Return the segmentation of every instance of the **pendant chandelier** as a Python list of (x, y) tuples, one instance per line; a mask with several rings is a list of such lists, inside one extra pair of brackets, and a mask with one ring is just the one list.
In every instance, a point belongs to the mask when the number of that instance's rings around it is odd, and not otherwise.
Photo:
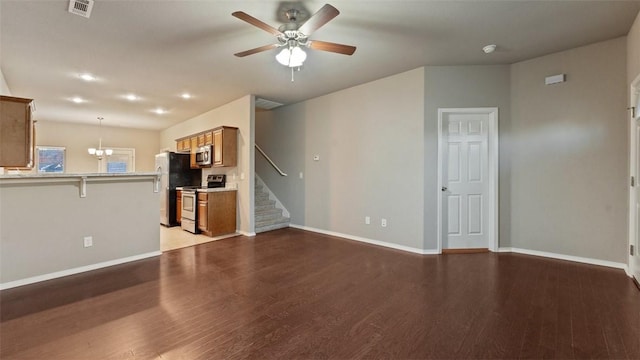
[(103, 117), (98, 117), (100, 129), (100, 133), (99, 144), (98, 148), (88, 148), (88, 153), (93, 156), (94, 156), (99, 160), (103, 160), (101, 159), (105, 156), (110, 156), (114, 153), (112, 149), (102, 149), (101, 140), (102, 142), (101, 134), (102, 136), (102, 123)]

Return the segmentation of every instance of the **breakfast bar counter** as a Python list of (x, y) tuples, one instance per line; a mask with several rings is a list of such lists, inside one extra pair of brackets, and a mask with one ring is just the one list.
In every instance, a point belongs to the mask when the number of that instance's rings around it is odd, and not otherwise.
[(87, 174), (16, 174), (0, 175), (0, 289), (4, 289), (121, 263), (159, 255), (160, 251), (158, 218), (159, 212), (158, 173)]

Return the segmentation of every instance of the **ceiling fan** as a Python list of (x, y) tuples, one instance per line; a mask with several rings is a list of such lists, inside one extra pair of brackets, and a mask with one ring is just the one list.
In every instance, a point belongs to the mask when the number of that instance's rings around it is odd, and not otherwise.
[(302, 16), (300, 10), (294, 9), (288, 9), (285, 14), (289, 22), (282, 25), (277, 29), (241, 11), (232, 12), (233, 16), (276, 36), (278, 43), (267, 45), (233, 54), (238, 57), (242, 57), (277, 48), (284, 48), (277, 54), (276, 58), (281, 64), (292, 68), (296, 67), (299, 68), (306, 58), (306, 53), (300, 48), (305, 47), (313, 49), (347, 55), (351, 55), (355, 52), (356, 47), (347, 45), (309, 39), (310, 35), (338, 15), (339, 11), (334, 7), (327, 3), (323, 7), (302, 24), (298, 24), (297, 20)]

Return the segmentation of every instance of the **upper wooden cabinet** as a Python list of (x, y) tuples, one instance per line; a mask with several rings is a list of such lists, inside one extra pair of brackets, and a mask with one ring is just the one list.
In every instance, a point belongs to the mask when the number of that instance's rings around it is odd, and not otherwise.
[(186, 138), (184, 139), (180, 139), (176, 140), (176, 146), (177, 152), (190, 152), (191, 148), (190, 138)]
[(238, 128), (225, 126), (213, 129), (213, 148), (214, 146), (212, 166), (216, 167), (232, 167), (237, 165), (237, 146)]
[(17, 168), (31, 168), (34, 164), (34, 129), (32, 115), (32, 107), (33, 99), (20, 98), (5, 96), (0, 96), (0, 167)]
[(195, 154), (200, 146), (213, 145), (213, 157), (211, 166), (216, 167), (232, 167), (237, 166), (238, 127), (223, 126), (214, 129), (192, 135), (185, 138), (176, 139), (176, 148), (178, 152), (191, 152), (191, 168), (199, 168), (195, 161)]
[(204, 134), (205, 138), (205, 144), (203, 145), (213, 145), (213, 132), (211, 131), (209, 131)]
[(190, 168), (195, 169), (196, 169), (200, 168), (196, 162), (196, 153), (198, 149), (198, 145), (197, 144), (198, 140), (198, 136), (194, 136), (190, 138), (190, 145), (191, 143), (190, 150)]

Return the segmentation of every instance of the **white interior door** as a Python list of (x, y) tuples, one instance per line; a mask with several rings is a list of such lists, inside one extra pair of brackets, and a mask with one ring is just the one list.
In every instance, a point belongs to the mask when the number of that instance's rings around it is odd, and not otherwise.
[(487, 248), (492, 251), (498, 251), (498, 162), (498, 108), (455, 108), (455, 109), (438, 109), (438, 218), (437, 227), (438, 249)]
[(638, 254), (640, 247), (640, 190), (638, 182), (640, 179), (640, 74), (639, 74), (632, 83), (630, 90), (630, 104), (635, 108), (632, 113), (629, 130), (630, 134), (629, 156), (630, 160), (630, 174), (632, 181), (629, 191), (629, 247), (633, 246), (633, 252), (629, 252), (628, 268), (629, 274), (633, 276), (640, 282), (640, 254)]
[(442, 174), (446, 177), (443, 182), (445, 190), (443, 190), (447, 206), (447, 222), (446, 226), (447, 236), (445, 248), (453, 249), (458, 248), (488, 248), (487, 226), (488, 212), (488, 183), (487, 179), (488, 169), (488, 115), (481, 113), (469, 113), (467, 114), (448, 114), (444, 119), (447, 138), (447, 171)]
[(639, 228), (640, 222), (640, 191), (637, 190), (638, 184), (637, 182), (640, 178), (640, 142), (637, 140), (640, 139), (640, 119), (634, 119), (635, 145), (635, 158), (634, 185), (636, 188), (634, 197), (635, 201), (634, 205), (635, 209), (635, 235), (632, 240), (630, 245), (634, 247), (633, 255), (630, 255), (629, 266), (630, 273), (638, 280), (640, 281), (640, 256), (638, 253), (640, 242), (639, 236), (640, 234)]

